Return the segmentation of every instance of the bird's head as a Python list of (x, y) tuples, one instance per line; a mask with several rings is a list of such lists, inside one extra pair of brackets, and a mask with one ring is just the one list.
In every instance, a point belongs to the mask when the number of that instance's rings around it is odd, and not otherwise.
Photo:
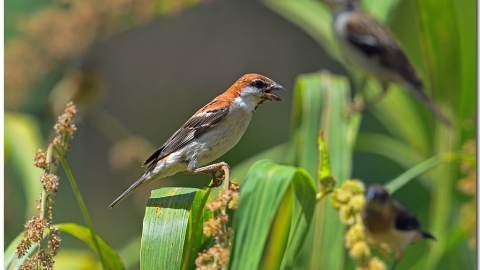
[(272, 92), (279, 90), (285, 90), (281, 85), (266, 77), (262, 75), (254, 74), (247, 74), (238, 79), (237, 81), (231, 88), (236, 96), (241, 98), (244, 102), (255, 105), (255, 107), (264, 102), (268, 100), (273, 101), (284, 101)]
[(380, 211), (386, 207), (391, 199), (391, 197), (387, 190), (381, 185), (370, 185), (367, 190), (366, 195), (366, 208), (369, 209), (373, 210)]

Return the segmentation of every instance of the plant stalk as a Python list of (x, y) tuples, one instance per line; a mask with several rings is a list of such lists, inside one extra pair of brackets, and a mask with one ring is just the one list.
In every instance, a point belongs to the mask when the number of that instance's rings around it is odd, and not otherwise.
[(68, 178), (73, 191), (82, 214), (87, 226), (90, 230), (95, 247), (100, 259), (103, 269), (108, 269), (108, 265), (105, 258), (104, 258), (99, 245), (94, 229), (85, 204), (72, 173), (64, 154), (58, 147), (54, 147), (56, 152)]

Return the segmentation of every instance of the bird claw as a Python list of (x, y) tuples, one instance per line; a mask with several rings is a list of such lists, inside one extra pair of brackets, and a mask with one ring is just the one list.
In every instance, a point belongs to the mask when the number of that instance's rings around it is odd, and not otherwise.
[(359, 113), (363, 112), (366, 108), (366, 105), (363, 103), (352, 103), (350, 106), (349, 111), (350, 109), (350, 113)]
[[(212, 185), (206, 185), (207, 187), (212, 188), (218, 187), (222, 184), (225, 179), (225, 174), (226, 174), (223, 168), (220, 169), (216, 171), (211, 171), (211, 173), (210, 173), (212, 177), (213, 182)], [(218, 171), (220, 174), (219, 176), (215, 175), (217, 174)]]

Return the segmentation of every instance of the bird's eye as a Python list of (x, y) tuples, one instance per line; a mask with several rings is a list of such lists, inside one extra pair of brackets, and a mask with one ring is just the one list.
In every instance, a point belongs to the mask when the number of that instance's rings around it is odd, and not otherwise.
[(256, 88), (261, 89), (265, 88), (267, 85), (264, 81), (260, 80), (256, 80), (252, 82), (251, 85)]
[(380, 196), (380, 200), (383, 202), (387, 200), (388, 198), (388, 194), (386, 193), (382, 193)]

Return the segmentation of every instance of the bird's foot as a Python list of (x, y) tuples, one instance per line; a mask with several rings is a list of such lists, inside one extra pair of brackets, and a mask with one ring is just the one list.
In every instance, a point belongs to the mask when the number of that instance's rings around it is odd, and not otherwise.
[(355, 113), (362, 113), (365, 109), (366, 111), (367, 106), (363, 103), (358, 102), (356, 103), (352, 103), (349, 108), (349, 112), (350, 114)]
[[(214, 171), (213, 170), (211, 174), (213, 183), (211, 185), (207, 185), (207, 187), (212, 188), (218, 187), (222, 184), (225, 179), (225, 174), (226, 174), (224, 169), (223, 168), (219, 168), (221, 169)], [(218, 177), (217, 174), (217, 173), (219, 173)]]

